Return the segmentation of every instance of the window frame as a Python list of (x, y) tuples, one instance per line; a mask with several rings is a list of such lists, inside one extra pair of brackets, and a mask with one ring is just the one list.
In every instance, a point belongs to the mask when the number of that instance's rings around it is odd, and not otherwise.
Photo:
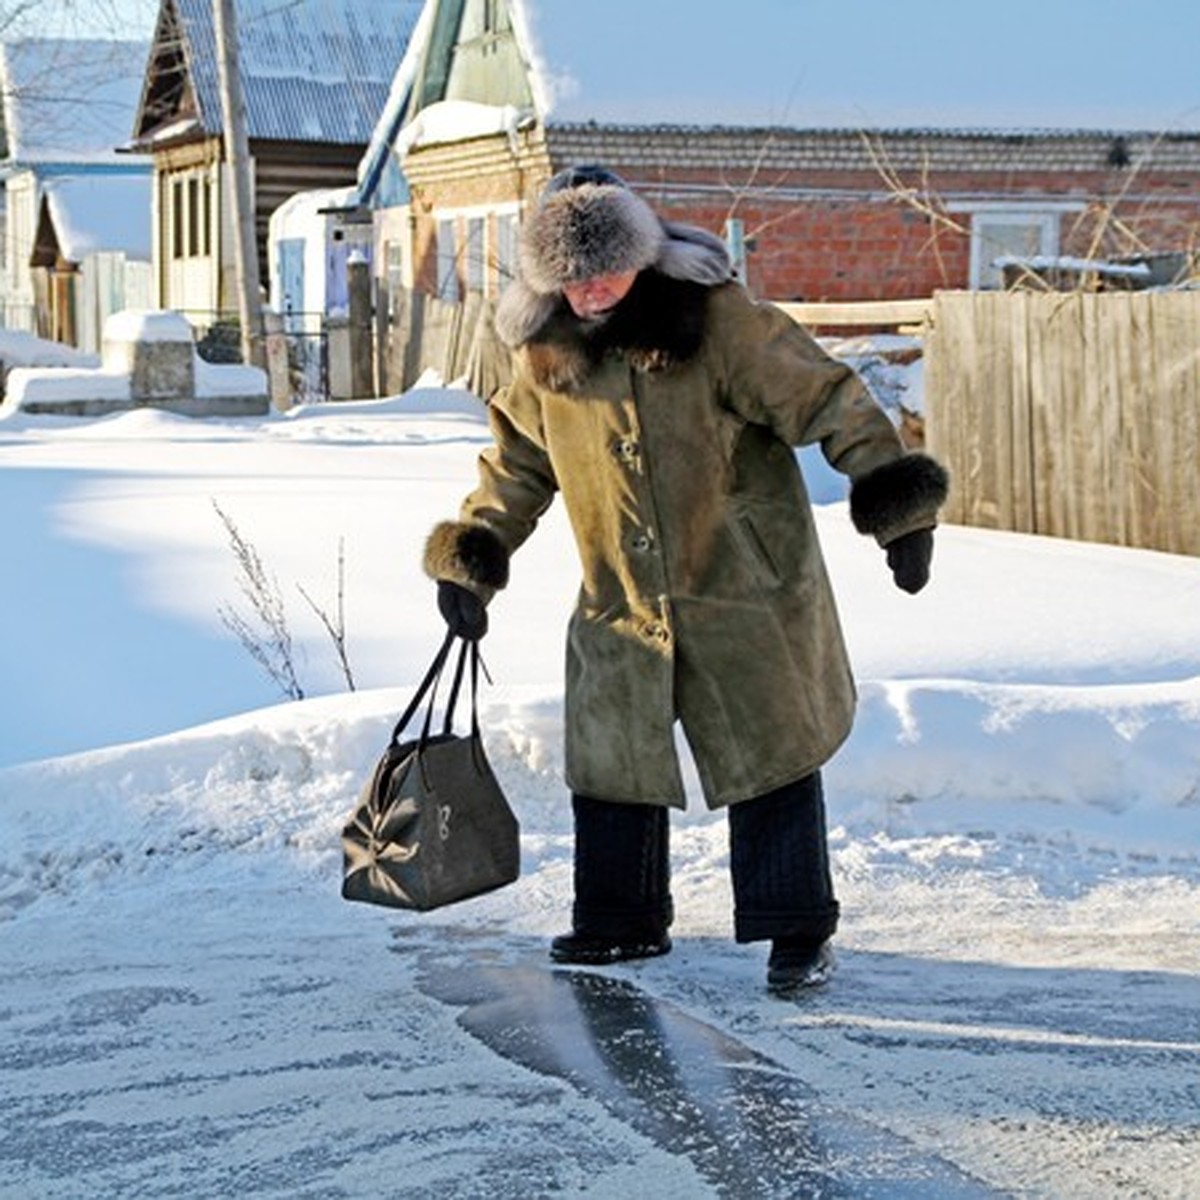
[[(458, 282), (456, 301), (461, 302), (467, 293), (473, 293), (495, 298), (516, 275), (521, 206), (516, 200), (491, 204), (436, 209), (432, 215), (437, 231), (445, 223), (454, 225), (455, 235), (455, 276)], [(499, 220), (512, 218), (511, 251), (513, 258), (507, 265), (508, 274), (499, 257), (503, 240), (500, 235)], [(439, 231), (435, 236), (437, 240), (437, 295), (443, 299), (443, 248)], [(475, 222), (482, 222), (482, 243), (479, 248), (478, 268), (472, 260), (471, 230)]]
[(1060, 253), (1063, 215), (1081, 212), (1087, 207), (1082, 201), (1021, 201), (962, 202), (946, 204), (949, 213), (961, 213), (970, 217), (968, 287), (973, 290), (1001, 290), (1002, 284), (994, 281), (984, 282), (984, 278), (989, 269), (984, 232), (988, 226), (1023, 224), (1041, 229), (1037, 254), (1051, 257)]

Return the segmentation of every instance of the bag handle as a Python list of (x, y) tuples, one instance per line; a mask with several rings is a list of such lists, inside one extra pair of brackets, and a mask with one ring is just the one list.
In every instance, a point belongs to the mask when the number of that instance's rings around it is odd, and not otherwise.
[[(422, 748), (430, 737), (438, 685), (456, 638), (449, 630), (434, 659), (392, 733), (392, 745), (398, 745), (405, 729), (428, 694), (429, 700), (419, 741)], [(481, 665), (486, 677), (490, 678), (479, 651), (478, 642), (462, 639), (449, 695), (447, 699), (442, 729), (442, 735), (450, 735), (467, 662), (469, 657), (471, 670), (471, 732), (474, 737), (480, 736), (477, 708), (478, 676)]]
[[(478, 653), (478, 643), (464, 640), (459, 653), (450, 692), (446, 702), (445, 712), (442, 730), (443, 735), (450, 735), (453, 730), (453, 720), (464, 673), (464, 669), (469, 651), (473, 662)], [(474, 691), (472, 697), (472, 707), (474, 707)]]
[(394, 727), (392, 735), (392, 744), (398, 744), (403, 732), (431, 688), (435, 688), (455, 640), (455, 635), (448, 630), (444, 640), (435, 657), (404, 712)]

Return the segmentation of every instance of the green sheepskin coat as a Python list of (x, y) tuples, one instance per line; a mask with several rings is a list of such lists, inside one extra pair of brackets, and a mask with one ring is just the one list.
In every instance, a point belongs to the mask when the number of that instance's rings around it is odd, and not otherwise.
[(615, 329), (594, 337), (564, 307), (517, 352), (514, 382), (488, 405), (494, 444), (479, 458), (479, 484), (463, 504), (459, 519), (435, 528), (426, 549), (426, 572), (471, 588), (486, 600), (507, 580), (507, 559), (530, 535), (557, 492), (561, 492), (578, 548), (582, 579), (566, 647), (566, 776), (573, 792), (612, 801), (685, 805), (672, 727), (681, 721), (711, 808), (764, 794), (821, 767), (848, 736), (856, 703), (853, 681), (811, 509), (793, 448), (818, 442), (831, 465), (851, 478), (854, 524), (884, 545), (906, 532), (933, 526), (946, 486), (941, 467), (923, 455), (906, 455), (891, 422), (850, 369), (828, 357), (805, 331), (774, 306), (753, 302), (738, 283), (703, 288), (645, 272)]

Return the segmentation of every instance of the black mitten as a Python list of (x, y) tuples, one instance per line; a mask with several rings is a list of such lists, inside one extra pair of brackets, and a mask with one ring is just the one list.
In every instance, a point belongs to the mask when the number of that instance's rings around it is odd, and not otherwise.
[(897, 586), (908, 593), (916, 594), (926, 585), (930, 576), (930, 566), (933, 550), (933, 528), (925, 528), (903, 535), (888, 544), (885, 548), (888, 565), (892, 572)]
[(453, 634), (468, 641), (477, 641), (483, 638), (488, 630), (488, 618), (484, 602), (474, 593), (458, 584), (444, 580), (438, 580), (438, 604), (439, 610), (448, 627)]

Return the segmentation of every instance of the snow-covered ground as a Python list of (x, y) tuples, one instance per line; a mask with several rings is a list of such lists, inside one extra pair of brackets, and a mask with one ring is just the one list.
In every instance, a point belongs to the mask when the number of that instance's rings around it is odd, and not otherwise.
[[(504, 1003), (537, 1013), (541, 987), (560, 986), (547, 1011), (589, 1013), (588, 973), (550, 971), (543, 943), (568, 923), (571, 827), (561, 775), (561, 638), (577, 581), (566, 523), (557, 505), (514, 563), (514, 582), (493, 604), (482, 712), (489, 754), (522, 822), (523, 878), (510, 889), (423, 917), (341, 902), (339, 829), (394, 719), (441, 637), (432, 588), (417, 566), (427, 528), (456, 511), (488, 432), (466, 392), (429, 386), (394, 400), (304, 408), (258, 420), (192, 420), (144, 410), (93, 420), (7, 414), (0, 422), (0, 562), (4, 563), (0, 716), (0, 1196), (257, 1195), (290, 1196), (815, 1195), (777, 1154), (755, 1164), (757, 1183), (730, 1183), (713, 1162), (744, 1157), (715, 1133), (653, 1124), (666, 1087), (640, 1093), (632, 1076), (609, 1093), (487, 1035)], [(644, 1017), (744, 1055), (740, 1078), (785, 1078), (811, 1098), (811, 1108), (775, 1114), (835, 1180), (852, 1169), (830, 1130), (872, 1130), (1004, 1196), (1200, 1196), (1200, 560), (952, 527), (939, 529), (933, 584), (916, 598), (894, 589), (877, 548), (852, 532), (837, 486), (814, 470), (819, 523), (862, 688), (857, 730), (826, 773), (835, 874), (844, 910), (837, 977), (826, 991), (788, 1004), (765, 996), (762, 947), (732, 944), (724, 819), (696, 800), (673, 820), (677, 947), (669, 957), (609, 971), (609, 1000), (645, 1035)], [(279, 580), (306, 699), (286, 703), (221, 622), (221, 606), (245, 607), (219, 505)], [(330, 641), (298, 587), (332, 613), (341, 545), (353, 694), (346, 692)], [(948, 1195), (946, 1180), (888, 1185), (884, 1175), (845, 1194)], [(577, 1013), (570, 1037), (614, 1049)]]

